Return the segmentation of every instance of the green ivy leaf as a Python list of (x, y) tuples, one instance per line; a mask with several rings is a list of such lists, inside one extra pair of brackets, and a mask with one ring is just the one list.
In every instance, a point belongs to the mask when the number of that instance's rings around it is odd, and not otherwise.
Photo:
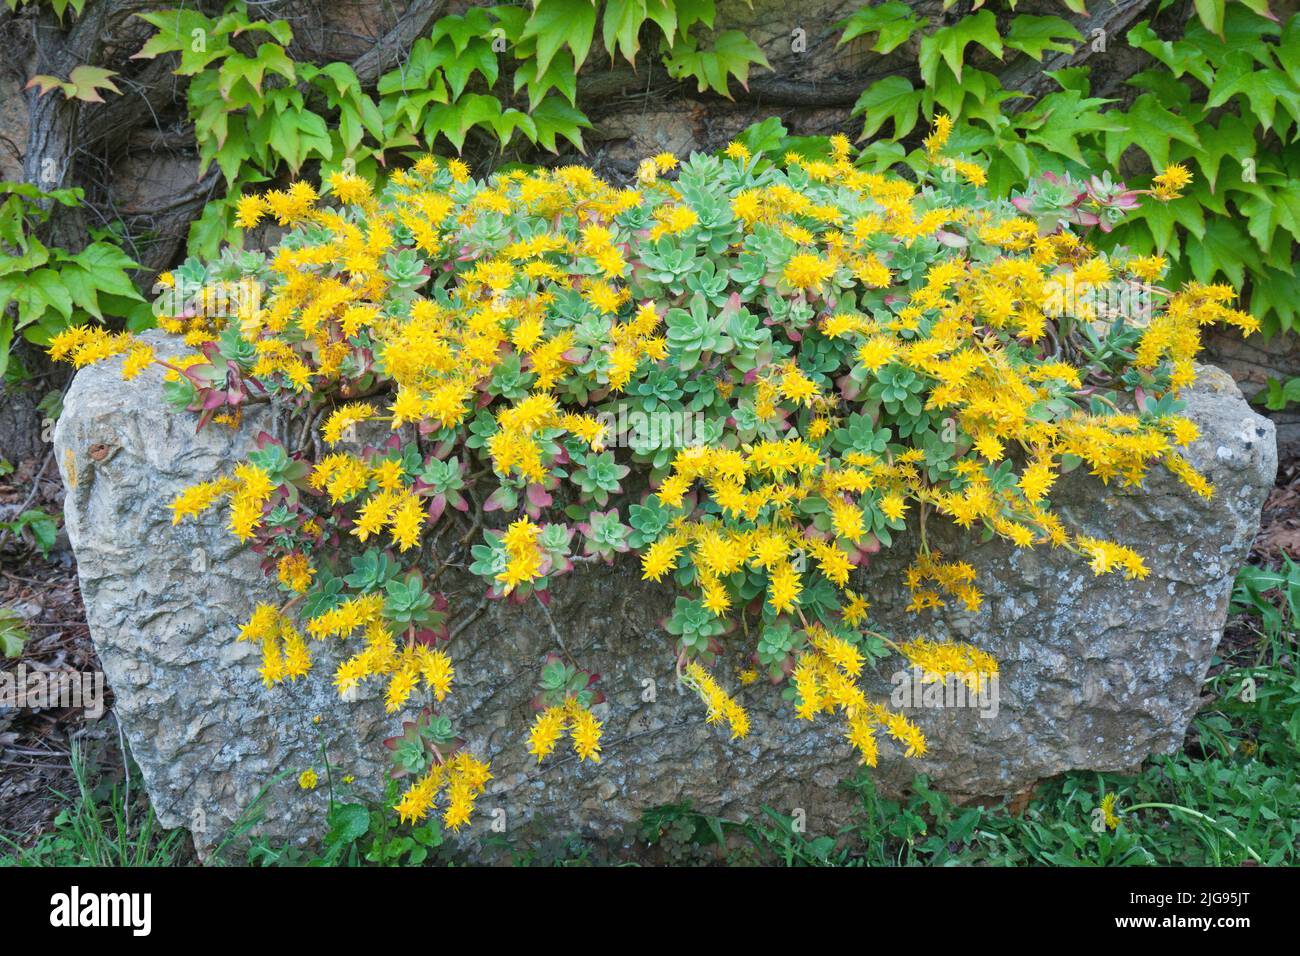
[(669, 50), (674, 45), (678, 26), (678, 8), (687, 5), (676, 0), (646, 0), (646, 17), (656, 23), (660, 27)]
[(435, 44), (444, 37), (450, 40), (456, 55), (462, 54), (476, 41), (481, 41), (491, 30), (493, 23), (491, 15), (481, 7), (470, 7), (463, 16), (451, 15), (440, 17), (434, 24), (430, 34), (430, 40)]
[(1192, 273), (1199, 282), (1210, 283), (1220, 271), (1236, 286), (1242, 285), (1246, 267), (1255, 272), (1262, 268), (1257, 251), (1239, 223), (1229, 219), (1215, 217), (1206, 224), (1205, 235), (1201, 240), (1189, 239), (1186, 244), (1186, 254)]
[(647, 18), (647, 5), (645, 0), (607, 0), (603, 18), (602, 36), (604, 45), (612, 61), (620, 51), (629, 64), (634, 64), (636, 55), (639, 49), (638, 31)]
[(915, 32), (928, 24), (928, 18), (916, 16), (908, 5), (897, 0), (889, 0), (889, 2), (874, 6), (863, 6), (849, 17), (834, 26), (844, 31), (837, 45), (842, 45), (860, 36), (876, 33), (877, 39), (870, 49), (879, 54), (890, 53), (909, 39)]
[(727, 79), (734, 75), (743, 88), (748, 89), (748, 77), (751, 66), (757, 64), (769, 69), (770, 65), (763, 51), (746, 35), (738, 30), (730, 30), (717, 35), (712, 50), (699, 50), (691, 38), (679, 44), (664, 62), (671, 77), (678, 79), (689, 76), (696, 79), (698, 92), (704, 92), (709, 89), (731, 100)]
[(854, 105), (852, 115), (862, 115), (864, 122), (861, 138), (871, 137), (879, 130), (886, 120), (893, 119), (893, 139), (898, 140), (909, 134), (916, 125), (923, 95), (921, 91), (916, 90), (907, 78), (895, 74), (878, 80), (865, 90)]
[(1239, 96), (1244, 97), (1252, 113), (1258, 117), (1265, 132), (1272, 129), (1277, 103), (1281, 103), (1294, 122), (1300, 122), (1300, 90), (1280, 71), (1260, 70), (1248, 51), (1236, 51), (1229, 55), (1216, 77), (1216, 81), (1206, 102), (1207, 108), (1214, 109)]
[(1021, 14), (1014, 17), (1005, 39), (1005, 46), (1021, 51), (1040, 63), (1046, 51), (1070, 53), (1074, 51), (1073, 43), (1081, 42), (1083, 37), (1074, 26), (1060, 17)]
[(492, 49), (490, 43), (481, 40), (471, 44), (443, 65), (443, 73), (450, 88), (452, 97), (459, 98), (474, 71), (478, 71), (489, 88), (496, 83), (499, 68), (496, 54)]
[(494, 97), (483, 94), (469, 94), (452, 103), (435, 106), (427, 114), (424, 129), (425, 136), (431, 147), (439, 132), (449, 140), (458, 152), (462, 151), (467, 132), (479, 124), (491, 127), (501, 118), (501, 102)]
[[(225, 54), (229, 49), (228, 41), (212, 35), (213, 21), (197, 11), (190, 9), (175, 9), (164, 11), (136, 14), (158, 30), (131, 59), (152, 59), (164, 54), (174, 52), (182, 53), (181, 69), (176, 72), (184, 75), (193, 75), (213, 60)], [(203, 50), (193, 50), (195, 36), (205, 36), (209, 41), (220, 39), (219, 43), (205, 41)]]
[(961, 81), (965, 48), (972, 43), (978, 44), (1000, 59), (1003, 54), (1002, 40), (998, 32), (995, 15), (990, 10), (982, 10), (978, 13), (962, 18), (951, 26), (940, 28), (922, 39), (918, 56), (918, 61), (922, 78), (927, 84), (933, 85), (936, 81), (939, 61), (945, 62), (957, 80)]
[(7, 608), (0, 608), (0, 656), (7, 658), (16, 658), (22, 654), (23, 648), (29, 637), (24, 620), (17, 611)]
[(576, 75), (571, 54), (567, 49), (558, 51), (545, 72), (539, 77), (534, 77), (526, 70), (516, 70), (514, 88), (516, 92), (522, 87), (527, 86), (529, 98), (529, 109), (535, 111), (546, 95), (552, 89), (556, 89), (567, 98), (571, 106), (576, 106)]
[(7, 314), (0, 314), (0, 379), (4, 378), (8, 368), (11, 347), (15, 329), (13, 318)]
[(536, 125), (536, 141), (553, 153), (558, 152), (556, 145), (556, 136), (562, 136), (568, 140), (581, 152), (586, 154), (580, 130), (584, 128), (591, 129), (591, 124), (585, 114), (566, 103), (560, 97), (548, 96), (531, 115)]
[(1300, 279), (1292, 269), (1264, 268), (1252, 273), (1250, 306), (1251, 312), (1263, 321), (1271, 312), (1276, 318), (1275, 330), (1295, 330), (1297, 326), (1296, 318), (1300, 311)]
[(1098, 107), (1112, 101), (1100, 98), (1085, 98), (1077, 90), (1064, 90), (1044, 97), (1040, 102), (1025, 138), (1026, 142), (1037, 143), (1057, 154), (1074, 160), (1082, 165), (1086, 163), (1078, 142), (1079, 138), (1100, 132), (1121, 132), (1125, 124), (1119, 114), (1103, 113)]
[(1214, 69), (1210, 64), (1202, 47), (1184, 40), (1173, 41), (1160, 39), (1150, 27), (1149, 21), (1141, 21), (1128, 32), (1127, 39), (1130, 46), (1144, 51), (1169, 68), (1175, 79), (1189, 73), (1208, 88), (1214, 83)]
[(1240, 210), (1247, 218), (1247, 230), (1262, 250), (1267, 251), (1270, 247), (1277, 230), (1283, 230), (1294, 239), (1300, 239), (1300, 190), (1288, 181), (1280, 184), (1277, 188), (1250, 197), (1240, 204)]
[(15, 328), (19, 329), (38, 321), (51, 309), (57, 312), (65, 319), (71, 318), (73, 305), (70, 293), (59, 277), (59, 273), (49, 268), (41, 268), (31, 272), (8, 275), (0, 278), (0, 312), (11, 303), (17, 304), (18, 318)]
[(1222, 37), (1225, 9), (1227, 0), (1193, 0), (1194, 7), (1200, 20), (1207, 30), (1216, 35)]
[(576, 70), (580, 69), (588, 54), (593, 40), (597, 11), (591, 0), (538, 0), (523, 32), (523, 37), (536, 39), (536, 77), (541, 78), (546, 72), (554, 55), (562, 47), (567, 46), (572, 53)]
[(267, 72), (279, 75), (292, 84), (296, 79), (295, 64), (278, 44), (264, 43), (258, 47), (256, 56), (248, 57), (236, 52), (229, 55), (220, 67), (218, 86), (223, 98), (229, 100), (236, 85), (242, 80), (260, 97), (262, 93), (262, 83)]
[(1136, 99), (1127, 112), (1123, 129), (1108, 131), (1106, 137), (1106, 159), (1114, 167), (1129, 146), (1134, 145), (1146, 153), (1154, 169), (1159, 170), (1168, 165), (1171, 140), (1176, 139), (1194, 148), (1199, 148), (1201, 144), (1195, 129), (1188, 120), (1169, 111), (1162, 105), (1154, 94), (1146, 93)]

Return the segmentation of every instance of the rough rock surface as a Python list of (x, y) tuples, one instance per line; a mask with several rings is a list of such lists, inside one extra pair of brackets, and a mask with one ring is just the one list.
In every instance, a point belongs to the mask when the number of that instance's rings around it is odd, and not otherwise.
[(1259, 333), (1243, 338), (1238, 329), (1207, 329), (1204, 354), (1210, 362), (1223, 368), (1234, 378), (1245, 397), (1274, 422), (1280, 461), (1285, 461), (1300, 455), (1300, 409), (1293, 403), (1281, 410), (1265, 410), (1262, 403), (1269, 379), (1277, 379), (1284, 383), (1300, 375), (1300, 343), (1294, 335), (1275, 335), (1267, 339)]
[[(1166, 474), (1152, 474), (1144, 490), (1109, 487), (1076, 471), (1060, 481), (1055, 506), (1089, 533), (1135, 544), (1152, 569), (1145, 582), (1092, 576), (1084, 560), (1065, 552), (1023, 551), (931, 528), (931, 541), (976, 565), (987, 599), (980, 613), (932, 612), (923, 621), (907, 616), (901, 574), (912, 548), (903, 540), (862, 575), (877, 627), (899, 634), (957, 634), (992, 652), (1003, 663), (996, 717), (968, 708), (908, 710), (929, 737), (930, 755), (906, 761), (887, 743), (875, 779), (893, 791), (924, 771), (939, 788), (961, 795), (1012, 793), (1067, 769), (1125, 770), (1179, 745), (1224, 623), (1231, 582), (1257, 528), (1259, 509), (1277, 468), (1273, 424), (1251, 411), (1227, 374), (1208, 366), (1187, 398), (1202, 432), (1189, 457), (1218, 487), (1213, 502), (1203, 503)], [(195, 435), (193, 417), (168, 413), (159, 400), (159, 370), (124, 384), (113, 362), (77, 374), (56, 433), (57, 456), (67, 486), (66, 517), (91, 627), (134, 756), (163, 825), (191, 827), (202, 853), (219, 844), (233, 821), (277, 775), (260, 830), (274, 837), (302, 839), (321, 832), (326, 796), (298, 791), (294, 778), (305, 766), (323, 770), (322, 746), (336, 775), (353, 774), (362, 793), (378, 793), (384, 764), (380, 741), (396, 729), (373, 690), (353, 705), (339, 703), (329, 684), (331, 646), (305, 681), (269, 692), (260, 687), (254, 649), (234, 638), (256, 599), (267, 596), (254, 555), (240, 550), (218, 514), (173, 528), (166, 505), (183, 486), (226, 472), (260, 428), (258, 412), (249, 412), (240, 431), (214, 427)], [(759, 684), (741, 691), (755, 725), (749, 739), (735, 743), (705, 721), (699, 701), (674, 689), (671, 639), (658, 624), (672, 603), (668, 591), (642, 584), (630, 562), (613, 569), (585, 567), (557, 583), (551, 615), (573, 657), (600, 673), (607, 698), (605, 760), (596, 766), (557, 753), (539, 768), (524, 751), (528, 705), (543, 656), (555, 646), (538, 606), (491, 606), (449, 646), (458, 674), (448, 708), (474, 751), (491, 758), (494, 775), (467, 840), (485, 835), (495, 809), (510, 830), (533, 818), (549, 818), (559, 832), (617, 835), (647, 807), (690, 799), (699, 808), (736, 818), (758, 812), (761, 805), (807, 812), (809, 828), (826, 833), (850, 816), (855, 798), (836, 787), (857, 768), (833, 721), (796, 722), (776, 689)], [(470, 581), (452, 586), (452, 611), (468, 615), (480, 600)], [(885, 661), (873, 681), (884, 695), (897, 662)]]

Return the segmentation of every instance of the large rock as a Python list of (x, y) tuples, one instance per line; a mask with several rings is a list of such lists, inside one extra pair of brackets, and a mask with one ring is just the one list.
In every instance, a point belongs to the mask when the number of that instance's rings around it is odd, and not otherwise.
[[(924, 771), (939, 788), (961, 795), (1009, 794), (1066, 769), (1123, 771), (1179, 746), (1224, 622), (1232, 580), (1257, 528), (1259, 507), (1276, 471), (1273, 425), (1250, 410), (1228, 375), (1208, 366), (1186, 398), (1202, 432), (1189, 457), (1218, 487), (1212, 502), (1202, 502), (1164, 473), (1152, 473), (1144, 490), (1107, 487), (1077, 471), (1061, 480), (1054, 499), (1059, 510), (1086, 532), (1131, 543), (1145, 556), (1152, 574), (1142, 583), (1092, 575), (1083, 559), (1062, 551), (1023, 551), (932, 528), (932, 542), (976, 565), (987, 600), (979, 614), (944, 612), (919, 620), (906, 614), (901, 572), (913, 550), (905, 539), (876, 560), (859, 584), (871, 596), (876, 626), (903, 636), (948, 634), (970, 639), (1003, 663), (995, 717), (972, 707), (910, 710), (930, 739), (927, 759), (906, 761), (887, 743), (875, 779), (893, 791)], [(262, 689), (253, 648), (234, 639), (256, 599), (268, 596), (255, 556), (237, 547), (218, 514), (173, 528), (167, 504), (182, 487), (228, 471), (266, 421), (252, 410), (239, 431), (214, 426), (196, 435), (194, 418), (164, 410), (157, 369), (127, 384), (111, 363), (77, 374), (56, 433), (57, 457), (67, 485), (66, 521), (77, 556), (90, 627), (116, 697), (116, 710), (163, 825), (191, 827), (201, 851), (208, 852), (260, 791), (273, 782), (261, 831), (278, 838), (305, 838), (321, 830), (326, 797), (299, 791), (293, 779), (305, 766), (323, 770), (322, 746), (337, 777), (351, 773), (364, 794), (380, 792), (384, 764), (380, 741), (396, 729), (375, 694), (344, 705), (330, 689), (332, 640), (316, 670), (296, 687)], [(612, 570), (587, 566), (557, 584), (551, 614), (570, 653), (600, 674), (608, 699), (603, 763), (594, 766), (557, 753), (540, 767), (524, 752), (529, 703), (542, 659), (555, 645), (539, 607), (492, 605), (449, 645), (458, 675), (448, 707), (474, 751), (491, 759), (494, 778), (465, 839), (484, 835), (496, 808), (509, 828), (543, 815), (561, 831), (616, 834), (648, 807), (685, 800), (721, 816), (742, 817), (769, 805), (789, 813), (802, 807), (813, 830), (830, 831), (852, 813), (854, 799), (836, 786), (857, 769), (835, 721), (797, 722), (776, 689), (760, 684), (741, 691), (754, 723), (752, 735), (739, 743), (706, 722), (698, 699), (675, 691), (671, 639), (658, 624), (672, 602), (668, 591), (642, 584), (631, 562)], [(470, 579), (451, 584), (453, 614), (469, 615), (482, 590)], [(872, 681), (887, 696), (896, 661), (886, 661)]]

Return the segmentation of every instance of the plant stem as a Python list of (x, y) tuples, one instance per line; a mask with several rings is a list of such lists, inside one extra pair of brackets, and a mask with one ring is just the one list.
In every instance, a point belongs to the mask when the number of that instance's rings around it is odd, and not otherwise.
[(1184, 806), (1166, 803), (1153, 802), (1134, 805), (1125, 809), (1125, 813), (1142, 809), (1153, 808), (1181, 811), (1216, 827), (1225, 833), (1247, 852), (1250, 857), (1258, 864), (1263, 865), (1263, 861), (1258, 854), (1229, 828), (1217, 820), (1203, 813)]

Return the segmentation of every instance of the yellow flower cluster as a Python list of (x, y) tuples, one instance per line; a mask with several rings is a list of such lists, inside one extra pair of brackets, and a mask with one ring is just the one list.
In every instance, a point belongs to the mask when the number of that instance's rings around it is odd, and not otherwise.
[[(363, 543), (386, 529), (390, 532), (392, 541), (403, 553), (419, 544), (426, 517), (426, 503), (404, 479), (399, 464), (394, 460), (377, 453), (364, 458), (341, 452), (325, 456), (313, 469), (308, 480), (312, 487), (326, 492), (333, 503), (348, 502), (374, 484), (375, 490), (359, 508), (350, 533)], [(338, 430), (339, 436), (350, 424), (365, 420), (365, 412), (359, 408), (349, 407), (337, 411), (326, 424), (327, 435), (335, 433), (330, 424), (336, 417), (343, 423)]]
[(927, 550), (920, 553), (905, 575), (905, 582), (912, 596), (907, 610), (914, 611), (943, 607), (945, 603), (940, 594), (941, 590), (962, 603), (966, 610), (973, 612), (979, 610), (982, 604), (982, 596), (973, 583), (975, 576), (974, 568), (967, 562), (943, 562), (940, 553)]
[(1141, 557), (1131, 548), (1112, 542), (1081, 536), (1076, 538), (1077, 545), (1091, 560), (1091, 569), (1098, 575), (1122, 568), (1126, 577), (1132, 579), (1142, 579), (1148, 576), (1149, 571)]
[(864, 665), (863, 657), (856, 647), (817, 624), (808, 629), (811, 649), (800, 655), (791, 677), (797, 696), (796, 714), (800, 719), (814, 720), (818, 714), (839, 712), (846, 721), (845, 738), (858, 752), (862, 763), (873, 767), (877, 765), (879, 749), (877, 734), (882, 730), (903, 746), (905, 757), (922, 756), (926, 753), (926, 741), (920, 729), (904, 717), (868, 700), (856, 681)]
[(230, 497), (229, 531), (242, 541), (247, 541), (261, 524), (265, 504), (269, 501), (276, 489), (268, 474), (257, 466), (247, 462), (238, 465), (233, 476), (191, 486), (183, 491), (168, 505), (173, 514), (173, 524), (177, 524), (186, 517), (195, 517), (212, 507), (223, 498)]
[(548, 394), (539, 392), (532, 394), (500, 412), (497, 421), (498, 428), (486, 444), (498, 474), (508, 475), (516, 471), (530, 481), (540, 483), (544, 481), (547, 473), (543, 460), (543, 448), (537, 436), (544, 429), (571, 432), (597, 451), (602, 445), (604, 427), (597, 419), (570, 413), (561, 413), (556, 399)]
[(683, 674), (683, 683), (699, 694), (707, 709), (707, 723), (725, 723), (730, 725), (732, 740), (746, 737), (750, 730), (750, 721), (748, 715), (741, 705), (723, 690), (707, 669), (693, 661), (686, 665)]
[(601, 722), (573, 696), (568, 696), (563, 703), (547, 707), (538, 714), (529, 732), (528, 743), (528, 752), (536, 756), (539, 763), (554, 750), (565, 731), (571, 736), (574, 753), (582, 760), (600, 762)]
[(610, 333), (612, 345), (609, 354), (609, 386), (617, 392), (624, 389), (642, 360), (659, 361), (667, 357), (667, 344), (665, 338), (653, 334), (659, 325), (659, 317), (653, 302), (646, 302), (640, 306), (632, 320), (614, 326)]
[(172, 524), (180, 524), (184, 518), (195, 518), (212, 507), (223, 498), (230, 497), (230, 534), (246, 542), (260, 526), (266, 504), (276, 490), (276, 486), (265, 471), (251, 463), (245, 462), (235, 467), (235, 475), (189, 486), (167, 505), (172, 512)]
[(236, 466), (234, 476), (236, 484), (231, 493), (230, 530), (241, 542), (250, 539), (262, 521), (264, 504), (270, 499), (277, 488), (265, 470), (246, 461)]
[(355, 425), (368, 420), (376, 415), (373, 406), (367, 403), (350, 403), (337, 408), (328, 418), (322, 428), (322, 437), (328, 444), (333, 445), (342, 440)]
[(941, 682), (952, 676), (962, 681), (973, 691), (979, 692), (990, 678), (997, 676), (999, 669), (996, 660), (986, 652), (963, 642), (938, 642), (918, 638), (900, 646), (899, 650), (914, 666), (923, 672), (923, 682)]
[(1230, 307), (1236, 296), (1229, 286), (1192, 283), (1170, 298), (1164, 310), (1153, 316), (1143, 334), (1136, 353), (1137, 364), (1152, 367), (1165, 358), (1171, 360), (1174, 366), (1173, 383), (1176, 388), (1184, 387), (1192, 382), (1194, 375), (1193, 361), (1200, 348), (1200, 329), (1208, 324), (1223, 323), (1239, 328), (1244, 336), (1259, 330), (1258, 320), (1248, 313)]
[(287, 680), (295, 681), (309, 672), (311, 664), (311, 657), (305, 640), (290, 618), (272, 604), (258, 604), (247, 622), (242, 626), (239, 640), (259, 642), (262, 650), (262, 663), (260, 672), (264, 686), (269, 687)]
[(504, 533), (503, 544), (508, 562), (506, 568), (497, 575), (497, 580), (502, 583), (504, 593), (508, 594), (519, 585), (533, 580), (540, 576), (543, 557), (542, 551), (537, 544), (537, 539), (541, 532), (541, 528), (525, 516), (512, 523)]
[(388, 677), (385, 699), (387, 712), (393, 713), (402, 709), (422, 681), (440, 703), (447, 698), (454, 676), (454, 668), (446, 652), (420, 643), (406, 644), (399, 649), (392, 634), (382, 622), (375, 620), (366, 625), (364, 632), (367, 648), (340, 664), (335, 675), (335, 685), (341, 696), (345, 696), (371, 676)]
[(432, 810), (439, 795), (445, 791), (447, 803), (442, 818), (443, 825), (454, 831), (460, 829), (471, 817), (475, 802), (492, 776), (487, 763), (464, 751), (459, 751), (444, 762), (435, 764), (417, 782), (407, 789), (395, 808), (403, 822), (417, 822), (426, 818)]
[[(425, 686), (440, 703), (448, 696), (454, 677), (454, 667), (445, 651), (416, 642), (398, 643), (382, 618), (382, 596), (375, 594), (350, 599), (309, 619), (306, 626), (307, 634), (318, 640), (333, 636), (345, 638), (362, 628), (367, 648), (339, 664), (335, 676), (335, 684), (341, 696), (355, 689), (366, 679), (373, 676), (389, 677), (385, 703), (390, 713), (400, 710), (423, 679)], [(305, 675), (310, 668), (310, 657), (304, 640), (285, 613), (273, 605), (260, 603), (241, 630), (240, 640), (261, 640), (264, 654), (263, 678), (267, 685)]]
[(219, 501), (236, 490), (241, 484), (235, 478), (222, 478), (187, 487), (168, 505), (173, 514), (172, 525), (179, 524), (185, 517), (195, 517), (212, 508)]
[(78, 369), (128, 352), (122, 376), (128, 379), (138, 374), (154, 357), (151, 349), (128, 333), (113, 333), (96, 326), (85, 325), (70, 327), (60, 332), (51, 341), (47, 352), (53, 361), (68, 361)]

